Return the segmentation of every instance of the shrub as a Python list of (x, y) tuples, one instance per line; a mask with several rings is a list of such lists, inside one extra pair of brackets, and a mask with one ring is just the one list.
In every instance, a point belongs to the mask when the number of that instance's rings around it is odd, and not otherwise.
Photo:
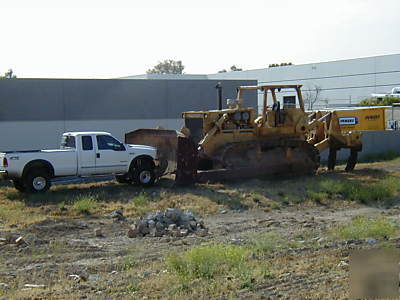
[(212, 279), (219, 275), (225, 275), (233, 271), (238, 275), (245, 274), (244, 270), (246, 269), (246, 262), (249, 256), (249, 251), (243, 247), (234, 245), (216, 244), (209, 245), (202, 245), (193, 247), (182, 255), (170, 255), (166, 261), (168, 268), (182, 278), (189, 279), (199, 278), (204, 279)]
[(361, 216), (354, 219), (348, 224), (342, 226), (338, 226), (334, 231), (339, 238), (346, 239), (378, 238), (389, 237), (393, 236), (398, 229), (385, 218), (369, 218)]
[(378, 98), (367, 98), (361, 101), (358, 105), (359, 106), (390, 106), (394, 103), (400, 102), (400, 100), (398, 97), (394, 97), (386, 96), (388, 97)]
[(73, 209), (82, 214), (88, 215), (91, 214), (91, 210), (93, 210), (97, 204), (96, 199), (97, 198), (91, 195), (86, 195), (84, 196), (78, 196), (73, 205)]
[(143, 193), (142, 193), (137, 196), (133, 198), (133, 203), (137, 206), (143, 206), (147, 204), (150, 200), (150, 198), (147, 194)]
[(270, 205), (271, 210), (272, 209), (277, 209), (277, 210), (281, 209), (280, 205), (278, 203), (274, 202)]

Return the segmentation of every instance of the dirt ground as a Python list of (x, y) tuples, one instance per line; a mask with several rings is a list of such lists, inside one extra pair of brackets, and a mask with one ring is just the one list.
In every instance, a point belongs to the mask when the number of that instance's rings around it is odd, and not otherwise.
[[(209, 230), (208, 236), (198, 236), (194, 234), (182, 238), (157, 237), (127, 238), (127, 231), (134, 218), (130, 217), (118, 222), (107, 213), (73, 217), (50, 217), (22, 228), (15, 229), (2, 226), (0, 238), (11, 239), (21, 236), (26, 243), (16, 244), (0, 243), (0, 299), (141, 299), (160, 298), (181, 299), (187, 297), (195, 298), (242, 299), (344, 299), (349, 297), (348, 271), (349, 255), (352, 250), (374, 247), (384, 241), (370, 242), (365, 239), (353, 240), (336, 240), (329, 237), (330, 229), (350, 221), (356, 216), (385, 217), (395, 221), (399, 218), (400, 207), (394, 204), (388, 207), (361, 204), (357, 202), (347, 202), (343, 205), (328, 204), (287, 206), (270, 210), (254, 207), (247, 209), (232, 209), (223, 207), (216, 213), (206, 215), (202, 218)], [(244, 245), (259, 234), (271, 231), (284, 240), (297, 242), (297, 246), (273, 252), (262, 258), (255, 257), (270, 270), (273, 275), (257, 282), (250, 288), (222, 291), (216, 288), (214, 294), (205, 288), (194, 288), (194, 292), (174, 291), (179, 288), (179, 283), (165, 284), (166, 276), (170, 271), (163, 265), (167, 253), (182, 253), (193, 246), (211, 242), (218, 242), (236, 245)], [(375, 169), (396, 172), (400, 170), (400, 163), (359, 165), (358, 169)], [(389, 240), (395, 246), (400, 245), (395, 237)], [(95, 230), (101, 231), (101, 236), (96, 236)], [(196, 279), (189, 284), (196, 285)], [(282, 184), (278, 181), (272, 184)]]

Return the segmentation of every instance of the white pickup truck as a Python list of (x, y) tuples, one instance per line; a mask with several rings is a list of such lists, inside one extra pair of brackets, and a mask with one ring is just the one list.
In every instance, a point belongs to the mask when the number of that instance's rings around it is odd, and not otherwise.
[(400, 98), (400, 87), (393, 87), (390, 93), (380, 94), (371, 94), (371, 97), (375, 98), (379, 100), (381, 100), (385, 98), (386, 97)]
[(82, 176), (112, 174), (116, 176), (117, 181), (121, 183), (136, 183), (145, 186), (151, 186), (156, 179), (157, 151), (154, 147), (142, 145), (135, 145), (123, 144), (106, 132), (68, 132), (63, 134), (60, 150), (46, 150), (11, 152), (0, 153), (0, 173), (2, 177), (13, 181), (15, 188), (22, 192), (34, 193), (47, 191), (50, 187), (52, 178), (66, 176)]

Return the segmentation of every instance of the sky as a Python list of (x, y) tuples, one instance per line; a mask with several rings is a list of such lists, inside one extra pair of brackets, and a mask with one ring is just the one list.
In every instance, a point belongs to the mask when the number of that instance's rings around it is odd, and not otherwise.
[(107, 0), (0, 0), (0, 75), (12, 68), (19, 78), (114, 78), (144, 73), (159, 62), (166, 59), (181, 60), (185, 67), (184, 72), (190, 74), (210, 74), (234, 65), (246, 70), (264, 68), (273, 63), (289, 62), (299, 64), (400, 53), (400, 0), (247, 0)]

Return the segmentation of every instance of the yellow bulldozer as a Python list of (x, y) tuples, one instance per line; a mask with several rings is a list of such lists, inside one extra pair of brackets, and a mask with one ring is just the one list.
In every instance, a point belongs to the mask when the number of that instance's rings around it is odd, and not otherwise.
[[(176, 174), (177, 183), (186, 183), (281, 175), (293, 175), (314, 174), (320, 165), (320, 152), (329, 148), (328, 169), (334, 169), (336, 161), (336, 151), (343, 148), (350, 148), (350, 154), (346, 168), (347, 172), (353, 170), (357, 160), (357, 154), (362, 148), (361, 132), (341, 132), (336, 111), (318, 111), (310, 113), (305, 111), (300, 85), (262, 85), (258, 86), (242, 86), (238, 88), (237, 99), (227, 101), (227, 108), (222, 109), (220, 97), (218, 110), (182, 112), (184, 126), (180, 131), (157, 129), (138, 129), (125, 135), (125, 142), (152, 145), (158, 149), (161, 161), (158, 173), (172, 172)], [(250, 90), (256, 90), (263, 95), (263, 104), (260, 112), (243, 105), (243, 94)], [(283, 104), (278, 100), (277, 93), (282, 94)]]

